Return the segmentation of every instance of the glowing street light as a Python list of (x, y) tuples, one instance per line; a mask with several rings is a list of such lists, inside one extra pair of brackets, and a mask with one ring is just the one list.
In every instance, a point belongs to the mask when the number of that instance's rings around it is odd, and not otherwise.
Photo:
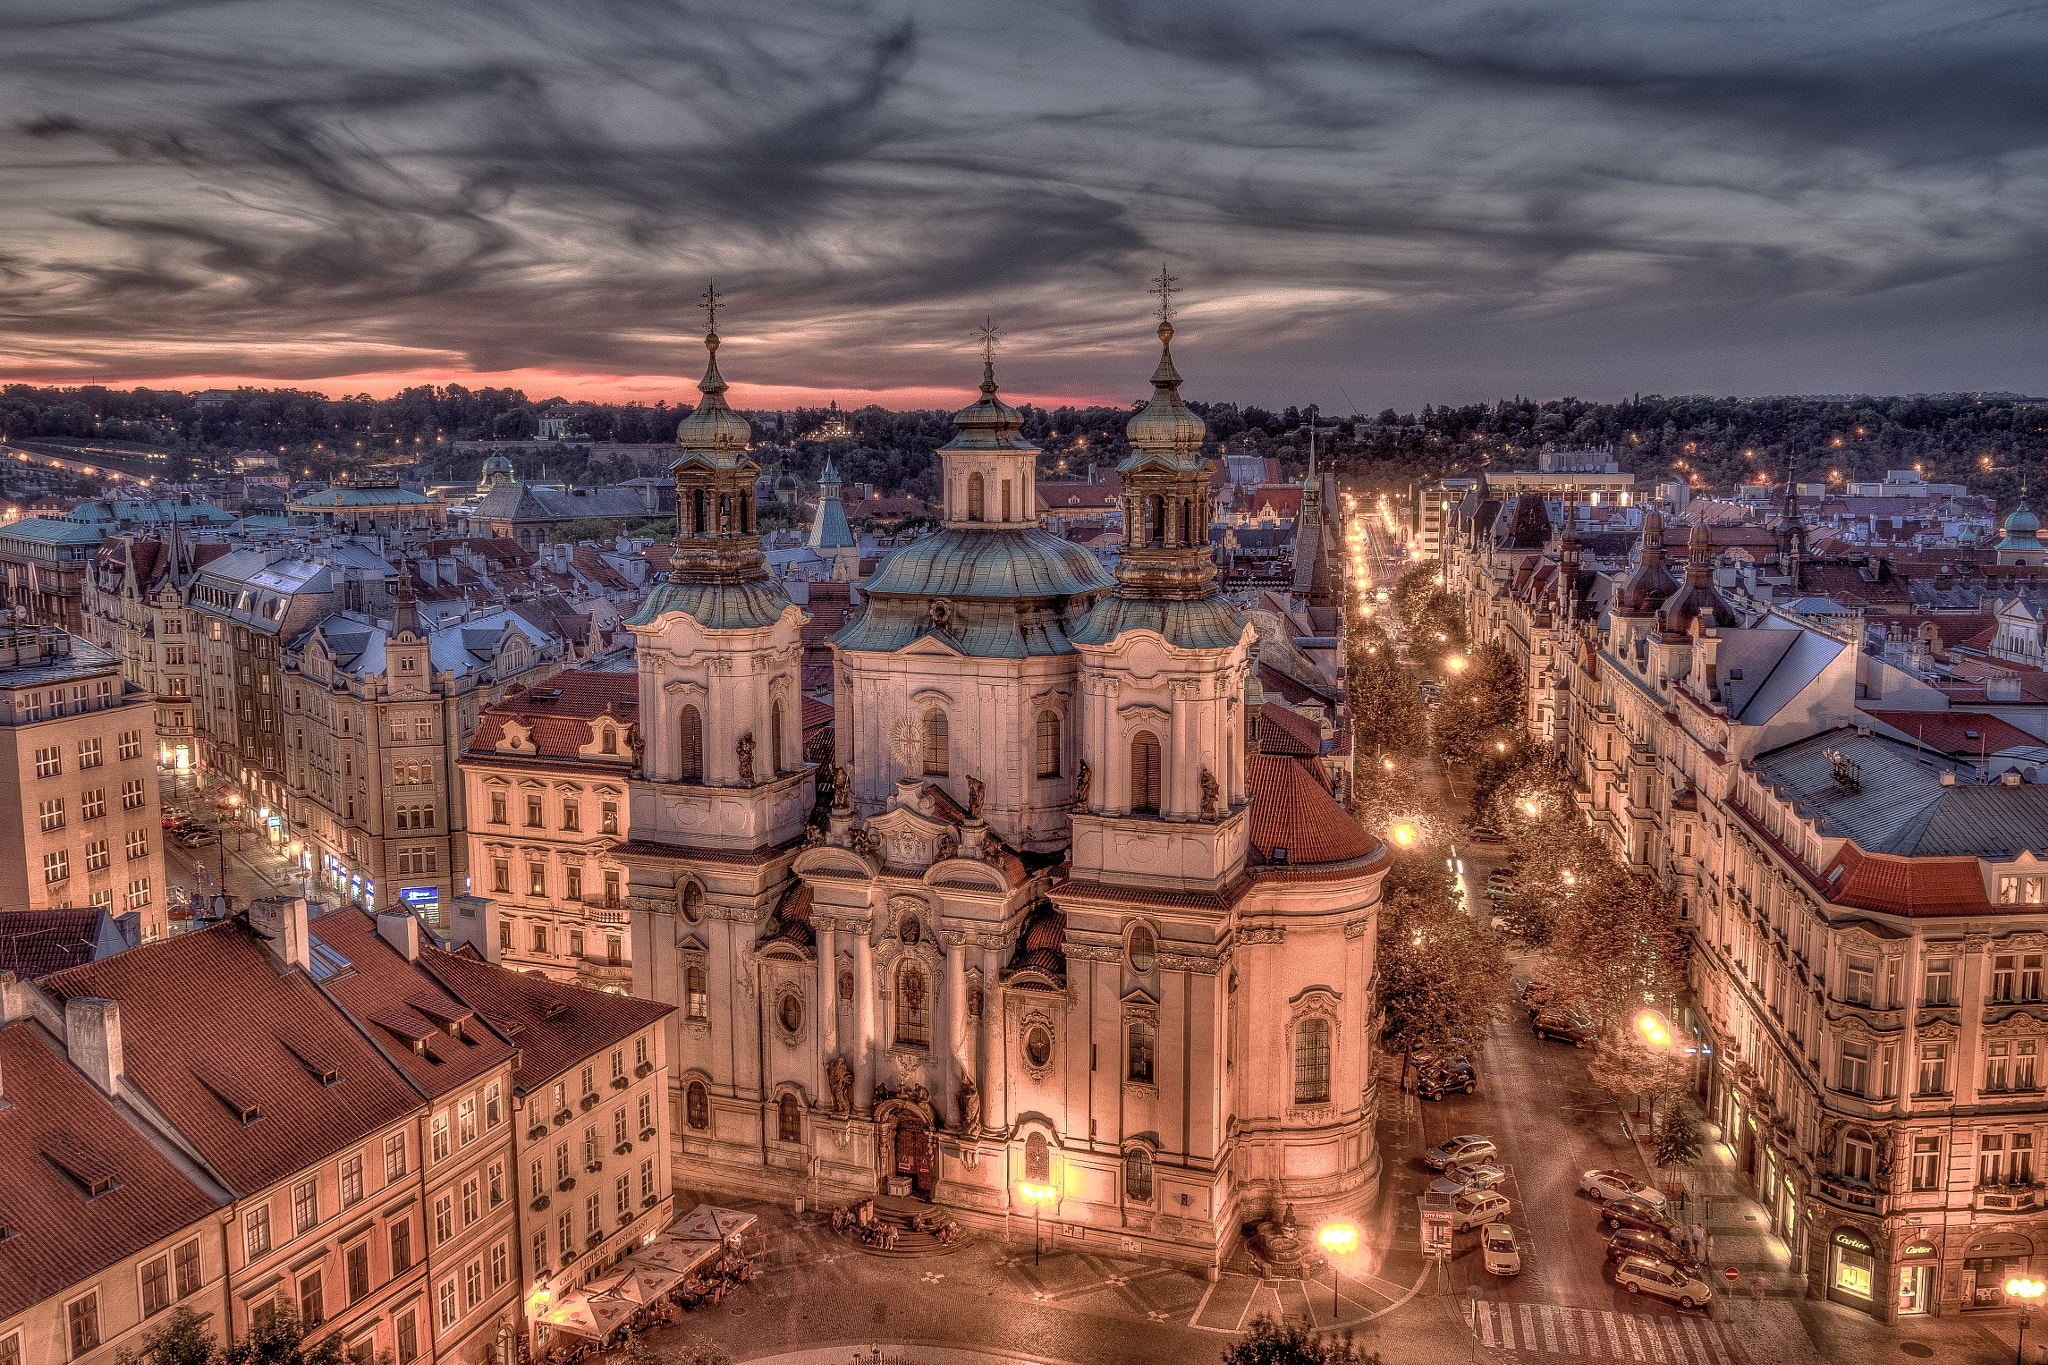
[(1019, 1195), (1033, 1207), (1034, 1227), (1034, 1265), (1040, 1264), (1040, 1216), (1043, 1206), (1055, 1200), (1059, 1194), (1054, 1186), (1019, 1183)]
[(1447, 665), (1452, 672), (1461, 672), (1466, 666), (1467, 661), (1461, 656), (1452, 656), (1447, 661)]
[(1668, 1049), (1673, 1043), (1674, 1034), (1669, 1021), (1658, 1011), (1645, 1009), (1636, 1016), (1634, 1023), (1639, 1036), (1648, 1046), (1659, 1049)]
[(1392, 838), (1396, 844), (1405, 847), (1413, 845), (1419, 837), (1419, 832), (1413, 824), (1403, 822), (1395, 825), (1390, 832)]
[(1339, 1283), (1339, 1258), (1355, 1249), (1358, 1241), (1359, 1232), (1356, 1226), (1348, 1223), (1334, 1222), (1323, 1226), (1318, 1233), (1318, 1241), (1330, 1258), (1333, 1281), (1333, 1306), (1332, 1315), (1334, 1323), (1339, 1311), (1338, 1287)]
[(2004, 1287), (2007, 1296), (2021, 1301), (2018, 1323), (2019, 1333), (2016, 1351), (2016, 1365), (2022, 1365), (2023, 1355), (2024, 1332), (2031, 1323), (2033, 1311), (2033, 1301), (2041, 1297), (2047, 1287), (2042, 1280), (2016, 1277), (2007, 1280)]

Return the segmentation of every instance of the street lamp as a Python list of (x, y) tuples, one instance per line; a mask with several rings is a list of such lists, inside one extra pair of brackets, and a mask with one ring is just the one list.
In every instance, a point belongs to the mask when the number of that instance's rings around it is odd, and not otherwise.
[(2007, 1298), (2022, 1300), (2018, 1321), (2019, 1336), (2016, 1351), (2016, 1365), (2022, 1365), (2024, 1334), (2032, 1319), (2032, 1301), (2040, 1298), (2048, 1287), (2042, 1280), (2015, 1277), (2007, 1281), (2004, 1287)]
[(1334, 1222), (1323, 1226), (1318, 1233), (1318, 1240), (1330, 1258), (1333, 1282), (1333, 1305), (1332, 1316), (1334, 1324), (1339, 1311), (1339, 1258), (1356, 1248), (1359, 1233), (1356, 1226), (1348, 1223)]
[(1040, 1264), (1041, 1247), (1040, 1238), (1040, 1216), (1043, 1206), (1057, 1198), (1058, 1191), (1050, 1185), (1037, 1185), (1020, 1182), (1019, 1193), (1033, 1207), (1034, 1223), (1034, 1265)]
[(1648, 1046), (1659, 1049), (1667, 1049), (1671, 1047), (1674, 1035), (1669, 1021), (1658, 1011), (1646, 1009), (1637, 1014), (1634, 1024), (1640, 1037)]
[(1410, 823), (1403, 822), (1392, 827), (1390, 834), (1396, 844), (1405, 847), (1413, 844), (1419, 836), (1416, 827)]

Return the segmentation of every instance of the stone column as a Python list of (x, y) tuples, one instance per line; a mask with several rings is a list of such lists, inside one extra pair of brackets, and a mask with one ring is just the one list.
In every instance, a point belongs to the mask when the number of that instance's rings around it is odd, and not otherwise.
[(831, 1090), (826, 1080), (825, 1067), (840, 1048), (839, 1015), (836, 982), (836, 920), (819, 917), (814, 924), (818, 957), (818, 988), (815, 1007), (819, 1011), (820, 1047), (817, 1063), (816, 1094), (829, 1098)]
[(851, 926), (854, 939), (855, 973), (855, 1037), (853, 1041), (855, 1081), (854, 1110), (861, 1113), (871, 1112), (874, 1092), (877, 1040), (875, 1013), (876, 988), (872, 950), (867, 926), (856, 924)]
[(1197, 684), (1191, 679), (1177, 679), (1170, 684), (1171, 708), (1168, 780), (1163, 796), (1163, 815), (1176, 819), (1191, 819), (1199, 812), (1198, 800), (1191, 794), (1199, 791), (1198, 778), (1194, 770), (1196, 760), (1194, 751), (1192, 703)]
[(965, 934), (953, 934), (946, 938), (947, 978), (947, 1022), (949, 1065), (943, 1083), (948, 1087), (944, 1099), (950, 1107), (956, 1124), (959, 1118), (958, 1103), (959, 1076), (971, 1073), (971, 1062), (967, 1055), (967, 1030), (965, 964)]

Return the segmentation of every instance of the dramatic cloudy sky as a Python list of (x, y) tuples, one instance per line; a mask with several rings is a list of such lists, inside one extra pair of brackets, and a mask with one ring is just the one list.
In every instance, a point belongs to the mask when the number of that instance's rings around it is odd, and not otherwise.
[(1736, 0), (1680, 8), (1658, 0), (1258, 0), (747, 0), (737, 3), (420, 0), (10, 0), (0, 23), (0, 382), (290, 383), (340, 393), (451, 379), (611, 397), (684, 397), (702, 366), (694, 300), (709, 280), (729, 299), (721, 360), (741, 402), (954, 403), (973, 385), (973, 326), (991, 312), (1008, 334), (1000, 370), (1012, 396), (1128, 399), (1153, 364), (1146, 280), (1167, 262), (1183, 286), (1178, 356), (1192, 396), (1355, 410), (1533, 394), (1865, 392), (1995, 388), (2048, 393), (2048, 12), (2028, 3)]

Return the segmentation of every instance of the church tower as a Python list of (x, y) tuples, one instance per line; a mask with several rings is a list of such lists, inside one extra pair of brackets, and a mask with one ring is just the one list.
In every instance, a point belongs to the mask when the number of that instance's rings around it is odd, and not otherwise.
[(1208, 463), (1202, 452), (1206, 424), (1183, 403), (1170, 347), (1172, 278), (1161, 272), (1161, 352), (1151, 401), (1126, 426), (1131, 453), (1123, 462), (1125, 531), (1116, 588), (1070, 634), (1082, 657), (1080, 701), (1086, 781), (1073, 818), (1073, 876), (1163, 889), (1214, 890), (1235, 877), (1245, 860), (1245, 783), (1242, 701), (1255, 632), (1245, 616), (1220, 595), (1208, 540)]

